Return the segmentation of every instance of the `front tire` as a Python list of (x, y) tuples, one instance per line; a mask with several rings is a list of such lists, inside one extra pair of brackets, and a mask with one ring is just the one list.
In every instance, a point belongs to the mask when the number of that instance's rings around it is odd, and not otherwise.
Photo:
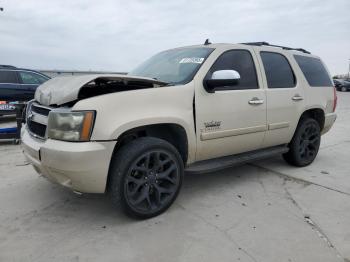
[(347, 88), (346, 87), (342, 87), (341, 90), (342, 92), (346, 92), (347, 90)]
[(116, 153), (113, 157), (109, 175), (108, 192), (114, 204), (123, 209), (127, 215), (143, 219), (156, 216), (168, 209), (175, 200), (180, 190), (183, 181), (184, 167), (182, 158), (174, 146), (163, 140), (157, 138), (147, 137), (143, 137), (132, 141), (121, 148)]
[(319, 149), (321, 138), (320, 126), (317, 121), (311, 118), (303, 118), (298, 125), (297, 129), (294, 135), (292, 140), (289, 145), (290, 150), (287, 153), (283, 154), (283, 157), (287, 163), (292, 164), (290, 165), (301, 167), (306, 166), (312, 163), (316, 157)]

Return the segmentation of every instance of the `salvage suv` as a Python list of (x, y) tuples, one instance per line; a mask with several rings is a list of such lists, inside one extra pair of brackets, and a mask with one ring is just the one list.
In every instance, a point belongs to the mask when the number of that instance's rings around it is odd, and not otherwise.
[(21, 134), (24, 153), (37, 172), (51, 180), (75, 191), (90, 193), (107, 193), (115, 204), (123, 209), (127, 214), (141, 218), (153, 217), (163, 212), (173, 203), (179, 192), (185, 173), (200, 173), (214, 171), (273, 155), (282, 154), (287, 163), (299, 167), (306, 166), (313, 162), (319, 150), (321, 136), (330, 129), (336, 118), (335, 110), (337, 99), (332, 81), (326, 68), (320, 59), (305, 50), (271, 45), (265, 42), (237, 44), (211, 44), (207, 41), (202, 45), (178, 48), (162, 52), (152, 57), (127, 75), (88, 75), (52, 78), (37, 89), (34, 100), (27, 105), (26, 126)]

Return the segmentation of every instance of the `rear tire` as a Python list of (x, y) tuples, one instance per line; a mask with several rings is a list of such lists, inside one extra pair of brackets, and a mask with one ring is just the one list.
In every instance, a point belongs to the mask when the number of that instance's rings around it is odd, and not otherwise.
[(311, 118), (305, 118), (301, 119), (296, 131), (291, 142), (289, 144), (290, 149), (287, 153), (283, 154), (283, 157), (286, 162), (294, 166), (302, 167), (311, 164), (315, 159), (319, 149), (321, 138), (320, 126), (317, 121)]
[(121, 207), (124, 212), (130, 216), (144, 219), (156, 216), (168, 209), (175, 200), (180, 190), (183, 181), (184, 167), (182, 158), (174, 146), (167, 142), (161, 139), (149, 137), (143, 137), (132, 141), (121, 148), (117, 152), (112, 158), (112, 162), (109, 173), (108, 192), (112, 201), (116, 206)]

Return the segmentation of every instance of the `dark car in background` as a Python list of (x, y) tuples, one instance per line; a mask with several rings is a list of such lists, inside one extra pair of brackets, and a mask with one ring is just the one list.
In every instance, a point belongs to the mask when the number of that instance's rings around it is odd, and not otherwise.
[(0, 101), (28, 101), (34, 98), (34, 94), (38, 86), (50, 79), (51, 78), (39, 72), (32, 70), (20, 68), (17, 68), (13, 66), (4, 65), (0, 65)]
[(38, 86), (50, 79), (51, 78), (39, 72), (32, 70), (20, 68), (8, 65), (0, 65), (0, 116), (9, 114), (13, 114), (14, 106), (16, 103), (29, 101), (34, 98), (35, 92)]
[(337, 91), (341, 91), (345, 92), (350, 90), (350, 80), (340, 79), (333, 79), (335, 87), (336, 87)]

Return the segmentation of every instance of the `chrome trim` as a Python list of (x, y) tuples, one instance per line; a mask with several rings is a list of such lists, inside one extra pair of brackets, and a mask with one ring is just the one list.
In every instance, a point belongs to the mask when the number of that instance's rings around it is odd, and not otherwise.
[(31, 121), (39, 123), (43, 125), (47, 126), (48, 122), (48, 117), (34, 112), (31, 112), (31, 115), (28, 116), (28, 120), (30, 118)]
[(295, 101), (299, 101), (303, 100), (303, 97), (297, 94), (291, 98), (293, 99), (291, 100)]
[(256, 97), (253, 98), (249, 101), (247, 102), (251, 105), (259, 105), (264, 103), (264, 100), (260, 99)]
[[(47, 138), (47, 132), (48, 120), (48, 116), (32, 111), (33, 106), (39, 108), (48, 109), (46, 110), (52, 111), (54, 108), (49, 107), (41, 105), (34, 101), (30, 101), (29, 106), (27, 112), (26, 119), (27, 121), (26, 128), (29, 134), (34, 137), (41, 140), (46, 140)], [(30, 126), (30, 122), (32, 122), (40, 124), (45, 126), (45, 136), (43, 137), (35, 133), (31, 130), (30, 129), (29, 124)]]
[(47, 106), (46, 106), (33, 102), (35, 103), (33, 103), (35, 107), (37, 107), (47, 109), (51, 111), (55, 108)]

